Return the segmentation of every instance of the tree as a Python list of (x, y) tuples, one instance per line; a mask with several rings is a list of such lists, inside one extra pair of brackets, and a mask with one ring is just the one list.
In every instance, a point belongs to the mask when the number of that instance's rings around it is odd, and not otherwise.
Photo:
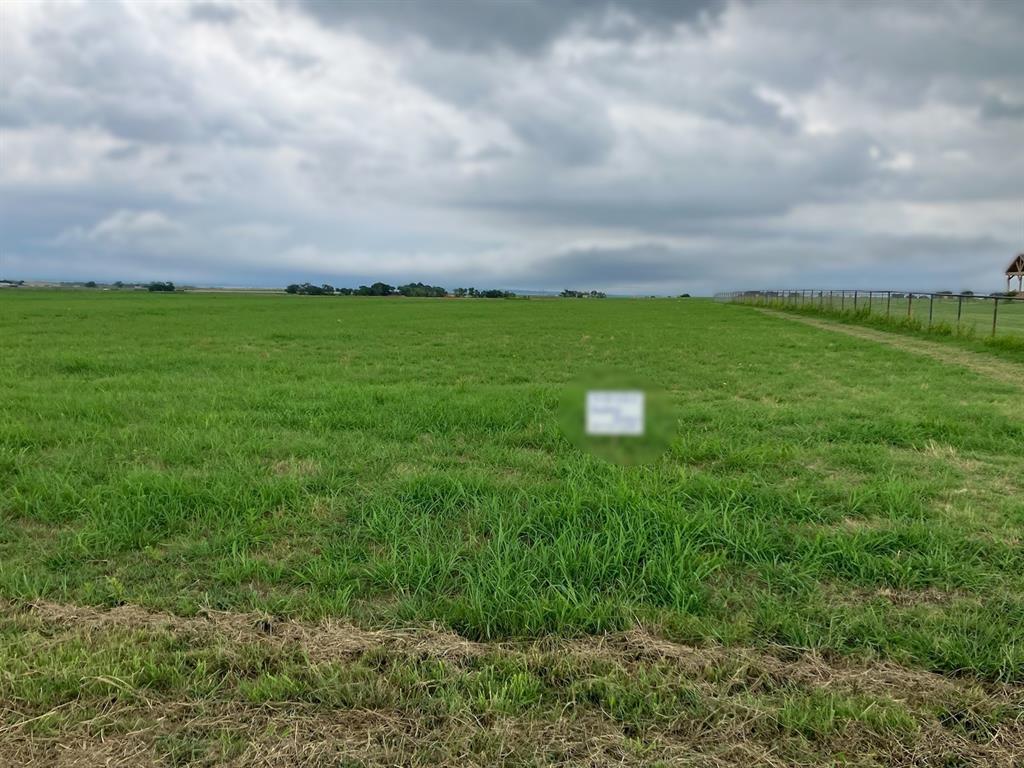
[(447, 291), (444, 287), (426, 285), (420, 282), (399, 286), (397, 290), (402, 296), (423, 297), (442, 297), (447, 295)]
[(394, 286), (381, 282), (376, 282), (369, 286), (361, 285), (356, 291), (356, 295), (367, 296), (387, 296), (392, 294), (395, 290)]
[(288, 294), (311, 295), (330, 295), (389, 296), (399, 294), (405, 296), (432, 297), (443, 297), (449, 295), (444, 287), (428, 285), (421, 282), (409, 283), (397, 288), (387, 283), (379, 281), (369, 285), (361, 285), (357, 288), (351, 288), (345, 287), (337, 288), (327, 283), (316, 285), (306, 282), (299, 284), (290, 284), (284, 289)]
[(324, 284), (320, 286), (314, 285), (307, 282), (300, 284), (290, 284), (285, 289), (288, 294), (313, 295), (329, 295), (333, 293), (334, 289), (328, 284)]
[(90, 288), (96, 288), (98, 284), (94, 281), (90, 280), (85, 283), (85, 287)]
[(161, 282), (155, 281), (148, 284), (147, 287), (148, 291), (153, 292), (174, 292), (175, 288), (174, 283), (169, 281), (165, 282)]

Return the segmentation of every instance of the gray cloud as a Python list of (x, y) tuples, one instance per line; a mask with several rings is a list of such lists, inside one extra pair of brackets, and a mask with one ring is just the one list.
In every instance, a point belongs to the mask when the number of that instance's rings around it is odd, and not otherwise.
[(597, 288), (614, 288), (618, 286), (655, 285), (670, 281), (674, 284), (687, 285), (713, 277), (719, 270), (711, 263), (693, 258), (687, 251), (657, 244), (639, 244), (622, 248), (605, 248), (593, 247), (556, 254), (522, 276), (522, 279), (536, 279), (547, 285), (574, 285), (583, 279)]
[[(2, 81), (0, 100), (7, 124), (26, 126), (34, 124), (62, 125), (72, 129), (100, 127), (119, 139), (156, 144), (181, 143), (203, 143), (220, 140), (236, 143), (266, 143), (277, 139), (286, 121), (281, 119), (271, 126), (265, 114), (236, 111), (202, 97), (203, 82), (198, 82), (174, 42), (188, 35), (184, 28), (169, 35), (161, 48), (136, 35), (124, 5), (112, 2), (99, 4), (86, 12), (68, 13), (61, 17), (67, 22), (61, 25), (40, 23), (27, 30), (26, 43), (32, 47), (34, 71)], [(189, 17), (222, 23), (241, 14), (234, 7), (206, 4), (188, 6)]]
[(693, 2), (439, 0), (433, 3), (323, 3), (310, 0), (223, 0), (185, 4), (80, 4), (0, 4), (4, 62), (0, 77), (0, 272), (20, 277), (158, 279), (273, 285), (299, 279), (359, 282), (375, 278), (546, 289), (593, 287), (615, 292), (710, 291), (745, 282), (995, 289), (1008, 256), (1020, 250), (1024, 17), (1017, 3), (934, 2), (916, 4)]
[(999, 96), (992, 96), (984, 101), (980, 109), (980, 114), (983, 118), (991, 120), (1024, 120), (1024, 99), (1016, 102), (1012, 102)]
[(719, 0), (562, 0), (553, 3), (542, 0), (474, 0), (434, 0), (428, 3), (395, 1), (351, 0), (336, 2), (329, 0), (285, 0), (326, 24), (354, 27), (376, 38), (393, 39), (396, 32), (421, 37), (441, 48), (474, 51), (501, 48), (525, 54), (538, 54), (573, 26), (585, 26), (590, 33), (613, 39), (630, 39), (643, 32), (671, 30), (674, 25), (707, 21), (720, 11), (725, 4)]
[(208, 2), (201, 2), (193, 4), (189, 8), (189, 16), (192, 20), (200, 22), (219, 24), (228, 24), (239, 18), (240, 14), (239, 10), (231, 6)]

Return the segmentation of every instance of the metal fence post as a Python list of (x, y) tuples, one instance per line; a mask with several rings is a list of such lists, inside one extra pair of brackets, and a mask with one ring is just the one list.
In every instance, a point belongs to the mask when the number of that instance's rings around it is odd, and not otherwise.
[[(738, 291), (716, 294), (716, 299), (767, 307), (788, 308), (805, 308), (809, 306), (824, 311), (826, 304), (826, 293), (824, 289), (787, 289), (767, 291)], [(965, 300), (976, 299), (993, 301), (991, 336), (998, 336), (1000, 302), (1024, 301), (1024, 294), (1016, 299), (1012, 296), (985, 295), (942, 293), (924, 293), (919, 295), (908, 291), (906, 316), (908, 321), (914, 320), (914, 298), (929, 299), (927, 329), (935, 328), (935, 308), (936, 296), (940, 300), (957, 297), (956, 332), (960, 333), (963, 329)], [(862, 307), (860, 301), (863, 290), (850, 290), (853, 300), (852, 312), (856, 313), (864, 309), (868, 318), (874, 315), (874, 291), (867, 291), (867, 307)], [(885, 295), (885, 317), (891, 321), (893, 315), (893, 298), (903, 298), (904, 294), (890, 290), (877, 292)], [(835, 311), (835, 289), (829, 289), (827, 298), (829, 311)], [(839, 311), (845, 313), (847, 290), (841, 289)], [(971, 327), (973, 332), (977, 326), (975, 321)]]

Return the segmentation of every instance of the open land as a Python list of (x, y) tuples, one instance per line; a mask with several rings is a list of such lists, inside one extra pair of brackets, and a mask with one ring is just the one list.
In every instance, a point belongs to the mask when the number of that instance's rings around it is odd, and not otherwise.
[[(1015, 766), (1024, 748), (1024, 364), (949, 341), (927, 342), (950, 355), (923, 353), (898, 333), (853, 334), (750, 307), (699, 300), (464, 300), (17, 291), (0, 298), (0, 765), (859, 765)], [(559, 396), (579, 372), (597, 367), (630, 371), (667, 395), (676, 436), (660, 460), (636, 466), (611, 465), (573, 446), (558, 427)]]

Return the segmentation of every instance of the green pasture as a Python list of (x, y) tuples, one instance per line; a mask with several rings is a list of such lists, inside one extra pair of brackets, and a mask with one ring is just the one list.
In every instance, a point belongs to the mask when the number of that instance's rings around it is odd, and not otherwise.
[[(87, 728), (101, 702), (146, 690), (175, 700), (225, 697), (255, 705), (384, 708), (414, 694), (416, 711), (444, 702), (476, 717), (559, 718), (570, 700), (643, 744), (645, 729), (719, 710), (699, 686), (680, 699), (665, 693), (682, 682), (661, 667), (638, 676), (608, 667), (579, 674), (601, 689), (587, 693), (533, 662), (492, 659), (477, 670), (407, 667), (376, 683), (368, 673), (314, 668), (291, 656), (243, 674), (209, 649), (190, 656), (168, 640), (130, 633), (36, 645), (46, 632), (16, 612), (33, 601), (104, 607), (130, 605), (187, 618), (208, 611), (246, 612), (310, 623), (332, 618), (367, 629), (431, 626), (482, 643), (567, 641), (633, 629), (684, 646), (813, 652), (838, 663), (881, 664), (979, 686), (973, 711), (993, 732), (1014, 721), (1013, 708), (994, 704), (996, 687), (1018, 693), (1024, 681), (1024, 423), (1020, 388), (967, 369), (734, 305), (701, 300), (480, 300), (12, 291), (0, 296), (0, 593), (13, 612), (0, 624), (0, 728), (74, 701), (92, 703), (79, 715), (46, 719), (50, 729)], [(961, 729), (930, 703), (907, 710), (893, 698), (808, 689), (792, 680), (765, 697), (740, 675), (728, 693), (737, 710), (771, 712), (751, 740), (789, 739), (791, 759), (842, 763), (844, 722), (880, 733), (914, 753), (926, 727)], [(666, 452), (644, 465), (613, 465), (574, 446), (559, 425), (559, 399), (581, 371), (625, 371), (663, 393), (673, 438)], [(213, 748), (207, 733), (159, 748), (184, 764)], [(984, 306), (970, 304), (968, 321), (984, 324)], [(479, 745), (451, 755), (500, 755)], [(1006, 327), (1023, 327), (1020, 311), (1005, 314)]]

